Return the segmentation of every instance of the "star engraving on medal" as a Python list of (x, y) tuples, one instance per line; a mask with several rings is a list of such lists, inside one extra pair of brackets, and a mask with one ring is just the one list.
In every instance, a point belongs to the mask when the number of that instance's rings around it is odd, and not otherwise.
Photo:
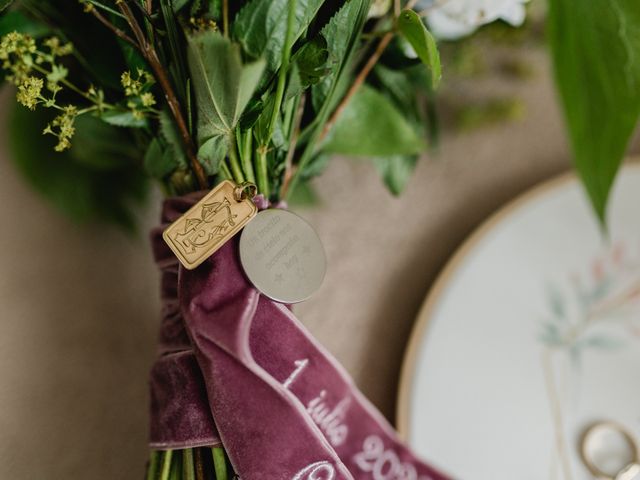
[(274, 281), (277, 283), (282, 283), (284, 279), (282, 273), (277, 273), (274, 277)]

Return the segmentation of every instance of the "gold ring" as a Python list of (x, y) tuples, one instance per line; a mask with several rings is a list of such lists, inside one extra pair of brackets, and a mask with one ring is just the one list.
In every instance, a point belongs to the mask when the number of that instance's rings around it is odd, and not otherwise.
[(256, 196), (257, 192), (257, 187), (254, 183), (250, 182), (244, 182), (238, 185), (237, 185), (234, 191), (236, 200), (240, 202), (248, 198), (251, 199)]
[(616, 432), (620, 434), (626, 443), (632, 455), (631, 464), (639, 462), (638, 448), (631, 434), (623, 426), (611, 421), (601, 421), (593, 424), (585, 430), (582, 436), (580, 452), (583, 462), (590, 472), (598, 478), (610, 480), (614, 480), (620, 472), (611, 476), (612, 472), (603, 472), (593, 461), (588, 450), (589, 441), (601, 432), (607, 430)]

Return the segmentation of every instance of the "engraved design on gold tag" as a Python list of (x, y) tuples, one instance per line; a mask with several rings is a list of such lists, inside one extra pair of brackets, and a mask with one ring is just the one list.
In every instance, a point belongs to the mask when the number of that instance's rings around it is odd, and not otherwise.
[(238, 186), (231, 181), (225, 180), (217, 186), (201, 200), (167, 228), (163, 233), (164, 239), (184, 267), (190, 270), (195, 268), (202, 263), (244, 227), (257, 214), (257, 208), (250, 198), (238, 199)]

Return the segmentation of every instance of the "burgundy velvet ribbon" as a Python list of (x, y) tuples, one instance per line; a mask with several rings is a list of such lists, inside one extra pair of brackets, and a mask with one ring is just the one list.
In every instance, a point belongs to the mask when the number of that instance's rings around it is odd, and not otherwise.
[[(259, 294), (243, 275), (237, 250), (238, 239), (234, 238), (194, 271), (179, 269), (178, 291), (175, 290), (175, 266), (163, 252), (159, 231), (153, 233), (154, 250), (163, 272), (163, 299), (165, 303), (161, 355), (152, 373), (152, 446), (156, 448), (182, 448), (222, 440), (236, 472), (245, 480), (259, 479), (328, 480), (334, 479), (413, 480), (446, 480), (444, 475), (416, 458), (399, 440), (390, 425), (357, 389), (345, 371), (310, 335), (287, 308)], [(170, 221), (188, 208), (198, 197), (190, 197), (166, 201), (163, 220)], [(190, 343), (179, 324), (181, 311)], [(182, 389), (176, 397), (174, 388)], [(196, 422), (203, 422), (192, 431)]]

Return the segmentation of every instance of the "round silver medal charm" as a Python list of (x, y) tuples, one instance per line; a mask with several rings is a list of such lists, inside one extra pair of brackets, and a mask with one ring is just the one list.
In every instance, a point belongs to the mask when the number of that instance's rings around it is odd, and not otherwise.
[(322, 244), (316, 232), (307, 222), (297, 215), (283, 209), (268, 209), (259, 212), (255, 218), (245, 226), (240, 239), (240, 260), (246, 275), (256, 288), (267, 297), (282, 303), (297, 303), (307, 299), (321, 286), (326, 270), (326, 258)]

